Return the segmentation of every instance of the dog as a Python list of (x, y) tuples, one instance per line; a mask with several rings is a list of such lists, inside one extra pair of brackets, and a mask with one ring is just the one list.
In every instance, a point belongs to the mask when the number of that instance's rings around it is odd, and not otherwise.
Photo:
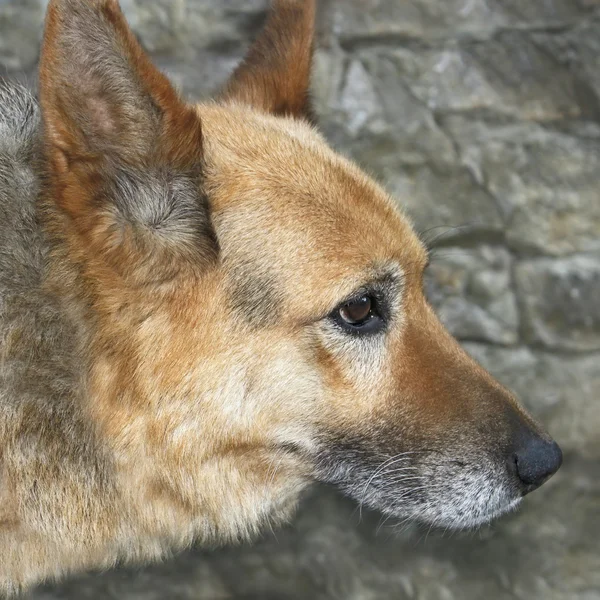
[(315, 0), (275, 0), (262, 32), (215, 100), (188, 105), (149, 59), (130, 30), (116, 0), (50, 0), (40, 61), (39, 103), (23, 89), (5, 84), (0, 93), (0, 589), (9, 593), (83, 569), (110, 567), (118, 561), (151, 561), (193, 543), (226, 543), (255, 536), (266, 524), (290, 520), (301, 493), (313, 480), (333, 484), (360, 504), (393, 516), (456, 528), (477, 526), (511, 509), (559, 469), (561, 449), (508, 392), (460, 348), (438, 320), (424, 296), (422, 281), (429, 253), (393, 200), (354, 164), (331, 150), (316, 129), (309, 93)]

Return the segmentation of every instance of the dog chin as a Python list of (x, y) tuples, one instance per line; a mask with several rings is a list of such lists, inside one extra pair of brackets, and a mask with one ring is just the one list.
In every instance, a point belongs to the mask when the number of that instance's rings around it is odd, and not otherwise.
[(446, 515), (442, 512), (438, 518), (434, 520), (433, 524), (444, 528), (458, 530), (466, 530), (480, 527), (489, 523), (502, 516), (516, 509), (521, 502), (521, 498), (516, 498), (501, 506), (491, 507), (485, 512), (478, 510), (471, 515), (467, 514), (458, 516), (452, 514)]
[(521, 497), (507, 498), (502, 498), (495, 497), (488, 500), (476, 499), (470, 507), (467, 500), (456, 504), (452, 502), (428, 505), (418, 510), (413, 515), (415, 520), (434, 527), (439, 527), (443, 529), (464, 530), (476, 528), (489, 523), (505, 514), (514, 511), (519, 505), (522, 499)]

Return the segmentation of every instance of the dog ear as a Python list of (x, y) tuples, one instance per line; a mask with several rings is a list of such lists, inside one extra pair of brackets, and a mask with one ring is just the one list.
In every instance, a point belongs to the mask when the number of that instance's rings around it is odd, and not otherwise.
[(193, 109), (182, 102), (166, 77), (151, 62), (130, 30), (116, 0), (51, 0), (49, 4), (40, 67), (40, 97), (43, 111), (46, 137), (54, 158), (66, 161), (102, 153), (125, 162), (138, 162), (150, 152), (160, 136), (168, 141), (169, 135), (183, 135), (179, 142), (199, 144), (201, 140), (200, 121)]
[(315, 0), (273, 0), (273, 5), (264, 28), (249, 50), (244, 60), (235, 71), (223, 90), (222, 98), (242, 102), (266, 112), (278, 115), (289, 115), (313, 121), (313, 113), (310, 101), (309, 92), (314, 40)]
[[(69, 227), (75, 227), (82, 242), (120, 268), (131, 265), (132, 259), (148, 253), (158, 256), (156, 241), (169, 250), (171, 263), (177, 247), (204, 251), (204, 257), (214, 256), (214, 241), (206, 201), (202, 201), (201, 186), (202, 142), (201, 122), (196, 110), (182, 101), (168, 80), (151, 62), (130, 30), (116, 0), (50, 0), (40, 66), (40, 95), (44, 126), (45, 149), (52, 188), (52, 200), (69, 218)], [(148, 273), (153, 272), (153, 263), (144, 258)], [(192, 259), (202, 264), (202, 256)]]

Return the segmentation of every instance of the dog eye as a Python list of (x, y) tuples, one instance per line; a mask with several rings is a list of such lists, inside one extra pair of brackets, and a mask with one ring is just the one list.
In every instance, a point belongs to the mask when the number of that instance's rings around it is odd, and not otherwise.
[(365, 293), (350, 300), (339, 306), (332, 314), (332, 318), (341, 328), (350, 333), (357, 334), (375, 332), (382, 328), (384, 323), (378, 310), (376, 298), (373, 295)]
[(362, 324), (371, 317), (371, 313), (373, 304), (371, 297), (367, 295), (364, 295), (345, 304), (339, 308), (339, 313), (342, 320), (348, 324), (354, 326), (358, 326)]

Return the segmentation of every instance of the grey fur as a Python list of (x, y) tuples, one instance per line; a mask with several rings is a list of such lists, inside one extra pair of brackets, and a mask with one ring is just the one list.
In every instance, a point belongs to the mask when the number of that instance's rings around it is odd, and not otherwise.
[[(0, 438), (4, 441), (0, 451), (0, 511), (13, 495), (18, 498), (20, 516), (26, 520), (35, 514), (63, 522), (69, 515), (58, 514), (67, 497), (75, 487), (94, 498), (107, 493), (110, 468), (83, 414), (80, 401), (82, 364), (76, 329), (63, 312), (56, 298), (42, 287), (48, 249), (37, 214), (37, 198), (39, 185), (40, 119), (36, 102), (26, 89), (4, 82), (0, 86)], [(56, 480), (46, 486), (35, 486), (39, 475), (50, 463), (56, 466)], [(10, 489), (3, 481), (9, 473), (19, 473), (18, 484), (12, 477)], [(4, 559), (0, 548), (0, 563)]]
[[(201, 177), (196, 174), (183, 174), (164, 167), (147, 170), (143, 173), (132, 170), (116, 169), (107, 182), (107, 193), (109, 201), (116, 211), (116, 218), (119, 225), (130, 224), (139, 246), (144, 247), (146, 239), (150, 238), (153, 245), (153, 254), (159, 247), (165, 250), (176, 248), (178, 256), (183, 259), (185, 254), (200, 263), (205, 257), (215, 258), (218, 251), (218, 244), (210, 218), (208, 200), (203, 193)], [(198, 255), (202, 248), (202, 256)]]
[[(63, 59), (59, 58), (62, 67), (55, 72), (56, 81), (55, 90), (60, 104), (70, 107), (70, 113), (82, 131), (91, 149), (106, 152), (122, 150), (122, 141), (127, 139), (127, 152), (145, 153), (154, 140), (160, 118), (160, 110), (141, 87), (136, 73), (124, 55), (123, 48), (119, 48), (113, 27), (104, 14), (90, 3), (70, 0), (64, 3), (63, 13), (70, 17), (61, 24), (61, 35), (57, 42)], [(122, 108), (127, 107), (123, 113), (109, 115), (110, 104), (117, 104)], [(97, 111), (96, 118), (90, 118), (92, 107)], [(112, 122), (106, 124), (105, 118)]]
[(232, 308), (252, 327), (267, 327), (276, 323), (279, 317), (283, 301), (282, 292), (282, 286), (277, 284), (275, 274), (271, 273), (269, 269), (251, 261), (247, 260), (243, 262), (239, 261), (232, 269), (229, 278), (230, 286), (229, 290)]

